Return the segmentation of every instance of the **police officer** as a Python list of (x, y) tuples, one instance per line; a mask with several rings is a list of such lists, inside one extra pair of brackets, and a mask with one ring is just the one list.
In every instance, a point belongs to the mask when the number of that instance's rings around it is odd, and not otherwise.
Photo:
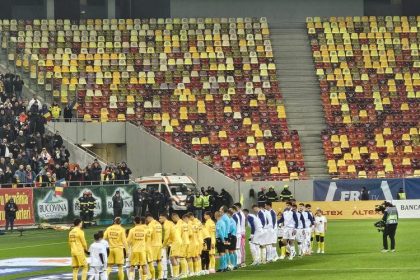
[(194, 202), (195, 198), (191, 190), (192, 189), (188, 189), (187, 193), (186, 202), (186, 207), (188, 212), (193, 212), (194, 210)]
[(198, 220), (202, 221), (202, 217), (203, 203), (203, 196), (198, 192), (197, 192), (194, 198), (194, 203), (193, 201), (194, 208), (194, 212), (195, 216)]
[(397, 194), (397, 199), (400, 200), (406, 200), (406, 195), (403, 189), (404, 188), (400, 188)]
[(158, 219), (160, 214), (163, 213), (165, 213), (167, 209), (167, 199), (164, 194), (156, 190), (155, 191), (152, 198), (154, 206), (153, 208), (150, 208), (152, 214), (155, 219)]
[(391, 203), (386, 201), (384, 204), (385, 208), (384, 214), (382, 219), (385, 223), (385, 227), (383, 233), (383, 248), (382, 252), (388, 252), (388, 244), (387, 239), (389, 236), (390, 240), (390, 246), (391, 252), (395, 252), (395, 236), (398, 223), (398, 212), (396, 207)]
[(78, 199), (79, 203), (80, 211), (80, 217), (83, 222), (83, 226), (86, 227), (88, 220), (89, 210), (89, 206), (88, 193), (86, 190), (83, 194), (83, 196)]
[(112, 199), (113, 205), (114, 220), (116, 217), (120, 217), (122, 216), (123, 204), (123, 200), (120, 194), (120, 191), (116, 191), (116, 192)]
[(273, 187), (270, 187), (268, 192), (266, 193), (267, 201), (268, 202), (272, 203), (276, 201), (278, 201), (278, 197), (276, 192), (275, 192)]
[(5, 216), (6, 220), (5, 229), (7, 231), (10, 224), (10, 228), (12, 232), (13, 231), (14, 223), (15, 218), (16, 220), (16, 212), (18, 211), (18, 207), (14, 201), (13, 197), (12, 199), (11, 197), (8, 202), (6, 204), (4, 209), (5, 211)]
[(92, 225), (93, 220), (94, 216), (94, 211), (96, 207), (96, 199), (93, 197), (92, 192), (88, 192), (88, 224), (91, 225)]
[(258, 192), (257, 197), (257, 203), (259, 207), (264, 207), (266, 202), (267, 202), (267, 197), (265, 193), (265, 189), (264, 187)]
[(281, 193), (280, 196), (281, 201), (290, 201), (288, 200), (293, 199), (293, 196), (289, 189), (289, 186), (287, 185), (285, 185), (284, 188)]
[[(144, 189), (137, 188), (134, 192), (133, 194), (134, 212), (134, 216), (137, 217), (144, 217), (146, 210), (144, 206), (145, 205), (147, 206), (144, 193)], [(143, 207), (144, 209), (144, 215), (143, 212)]]

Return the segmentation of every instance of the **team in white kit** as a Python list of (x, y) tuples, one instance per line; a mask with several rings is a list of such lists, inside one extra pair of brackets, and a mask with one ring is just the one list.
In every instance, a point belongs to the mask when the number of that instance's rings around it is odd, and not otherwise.
[[(301, 257), (313, 254), (313, 242), (316, 241), (318, 246), (317, 253), (324, 253), (324, 244), (325, 234), (327, 227), (327, 221), (326, 217), (322, 215), (322, 210), (317, 209), (315, 216), (311, 211), (311, 205), (300, 203), (298, 207), (294, 201), (290, 202), (286, 202), (285, 207), (282, 212), (276, 213), (272, 208), (271, 202), (266, 202), (264, 207), (257, 205), (252, 206), (252, 213), (246, 209), (243, 210), (246, 215), (247, 223), (251, 232), (249, 241), (250, 249), (253, 259), (252, 265), (257, 265), (284, 259), (288, 256), (288, 260), (292, 260), (297, 256)], [(277, 252), (277, 242), (280, 253), (280, 257)]]

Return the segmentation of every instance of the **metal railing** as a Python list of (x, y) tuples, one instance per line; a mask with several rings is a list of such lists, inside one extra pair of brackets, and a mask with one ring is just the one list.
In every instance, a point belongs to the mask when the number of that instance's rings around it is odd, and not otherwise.
[(0, 184), (0, 188), (40, 188), (45, 187), (64, 186), (68, 187), (77, 186), (96, 186), (101, 185), (105, 186), (110, 185), (120, 185), (135, 184), (134, 180), (128, 179), (130, 180), (122, 180), (88, 181), (76, 181), (66, 180), (62, 182), (51, 182), (45, 183), (47, 182), (38, 183), (40, 182), (22, 183), (12, 183)]

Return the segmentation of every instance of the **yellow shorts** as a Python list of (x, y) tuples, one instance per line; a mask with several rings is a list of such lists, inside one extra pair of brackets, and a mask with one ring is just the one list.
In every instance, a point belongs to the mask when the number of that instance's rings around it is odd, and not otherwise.
[(80, 255), (72, 255), (72, 267), (87, 267), (87, 262), (86, 258), (84, 254)]
[(187, 258), (197, 257), (197, 253), (198, 247), (196, 244), (189, 244), (187, 248)]
[(185, 257), (185, 246), (182, 246), (182, 244), (173, 244), (171, 245), (170, 256), (173, 257)]
[(160, 247), (154, 246), (153, 248), (152, 246), (148, 253), (148, 260), (149, 262), (153, 261), (157, 261), (161, 260), (162, 256), (162, 247)]
[(146, 253), (146, 251), (141, 251), (143, 252), (133, 252), (130, 257), (130, 262), (131, 266), (135, 266), (142, 265), (142, 266), (147, 264)]
[(108, 264), (111, 265), (123, 265), (124, 263), (124, 255), (123, 248), (111, 248), (110, 251), (108, 258)]
[(325, 237), (325, 233), (324, 232), (320, 233), (321, 232), (315, 232), (315, 236)]
[(196, 256), (200, 256), (204, 248), (204, 245), (205, 244), (201, 243), (197, 245)]

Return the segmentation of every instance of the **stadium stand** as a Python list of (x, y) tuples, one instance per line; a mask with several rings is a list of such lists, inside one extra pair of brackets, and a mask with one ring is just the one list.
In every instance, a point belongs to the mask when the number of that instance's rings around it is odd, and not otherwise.
[(420, 82), (419, 37), (420, 17), (388, 16), (384, 17), (353, 17), (307, 18), (307, 26), (317, 74), (320, 83), (321, 95), (328, 127), (322, 134), (322, 139), (330, 176), (344, 178), (408, 177), (420, 175), (419, 115)]
[(292, 179), (307, 178), (298, 135), (296, 131), (288, 131), (285, 109), (279, 88), (271, 45), (269, 28), (266, 19), (236, 18), (175, 19), (92, 19), (76, 21), (62, 20), (2, 20), (1, 25), (3, 32), (2, 47), (8, 51), (8, 59), (18, 67), (22, 67), (38, 85), (51, 92), (55, 100), (65, 104), (77, 98), (77, 114), (86, 121), (131, 121), (144, 127), (158, 137), (232, 177), (247, 180)]

